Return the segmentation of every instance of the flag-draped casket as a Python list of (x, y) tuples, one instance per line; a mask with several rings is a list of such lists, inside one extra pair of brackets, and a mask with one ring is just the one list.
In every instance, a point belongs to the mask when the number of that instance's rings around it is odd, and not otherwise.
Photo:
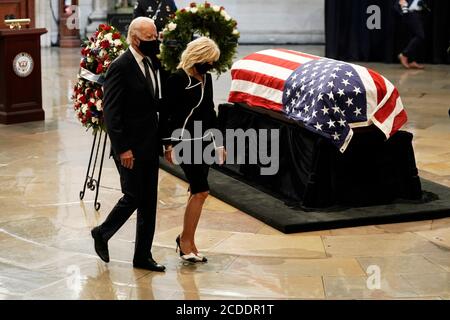
[(374, 125), (380, 129), (387, 139), (397, 132), (407, 121), (407, 116), (397, 89), (391, 82), (378, 73), (362, 66), (290, 50), (282, 49), (270, 49), (253, 53), (234, 63), (231, 71), (232, 79), (229, 101), (235, 103), (243, 103), (249, 106), (265, 108), (283, 113), (286, 117), (297, 121), (303, 124), (305, 128), (330, 140), (341, 152), (345, 151), (353, 136), (353, 128)]

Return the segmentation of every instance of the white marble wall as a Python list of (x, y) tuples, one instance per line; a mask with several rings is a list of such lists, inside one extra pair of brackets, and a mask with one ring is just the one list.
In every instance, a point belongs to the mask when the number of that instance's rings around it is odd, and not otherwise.
[(36, 0), (35, 5), (35, 22), (36, 28), (45, 28), (49, 31), (47, 33), (41, 36), (41, 47), (50, 47), (53, 42), (54, 44), (57, 40), (58, 32), (58, 26), (54, 20), (52, 14), (50, 5), (50, 1), (52, 1), (53, 7), (54, 12), (56, 17), (58, 17), (58, 0)]
[[(296, 43), (300, 44), (313, 43), (325, 43), (324, 28), (324, 0), (210, 0), (211, 3), (224, 6), (226, 10), (232, 17), (238, 21), (238, 27), (241, 33), (240, 43)], [(179, 8), (187, 6), (193, 0), (174, 0)]]
[[(241, 33), (240, 43), (293, 43), (300, 44), (325, 43), (324, 28), (324, 0), (210, 0), (211, 3), (224, 6), (231, 16), (238, 21), (238, 27)], [(88, 36), (100, 22), (104, 22), (108, 8), (113, 4), (113, 0), (79, 0), (79, 23), (81, 38)], [(46, 27), (50, 32), (42, 37), (42, 46), (49, 46), (57, 41), (58, 27), (53, 20), (50, 9), (49, 1), (53, 3), (56, 16), (58, 16), (58, 0), (36, 0), (36, 26)], [(179, 8), (187, 6), (193, 0), (174, 0)], [(89, 19), (93, 20), (91, 25)]]
[[(58, 39), (58, 26), (53, 17), (50, 3), (52, 3), (54, 15), (59, 20), (59, 0), (36, 0), (35, 5), (36, 27), (45, 27), (49, 32), (41, 37), (41, 47), (49, 47), (53, 44), (56, 44)], [(83, 40), (86, 36), (86, 28), (88, 24), (88, 17), (93, 11), (93, 0), (79, 0), (78, 13), (78, 19), (80, 35)], [(108, 0), (104, 0), (105, 4)]]

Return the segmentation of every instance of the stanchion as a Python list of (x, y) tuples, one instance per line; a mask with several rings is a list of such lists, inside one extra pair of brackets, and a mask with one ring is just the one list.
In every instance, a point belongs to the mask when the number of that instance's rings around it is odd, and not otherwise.
[[(102, 130), (95, 131), (91, 150), (88, 167), (86, 173), (85, 181), (83, 186), (83, 190), (79, 193), (80, 200), (84, 200), (83, 199), (85, 195), (86, 187), (90, 190), (95, 192), (94, 208), (98, 211), (102, 205), (98, 201), (98, 196), (100, 185), (101, 176), (104, 158), (105, 150), (106, 149), (107, 133)], [(97, 176), (97, 179), (95, 179), (95, 173), (97, 165), (99, 152), (101, 147), (102, 138), (103, 136), (103, 144)], [(94, 158), (94, 162), (91, 168), (93, 158)], [(95, 153), (95, 159), (94, 157)]]

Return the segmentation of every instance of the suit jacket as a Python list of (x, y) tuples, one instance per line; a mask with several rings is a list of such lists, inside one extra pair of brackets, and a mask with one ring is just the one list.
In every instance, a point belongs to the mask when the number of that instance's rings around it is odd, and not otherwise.
[[(158, 113), (162, 107), (160, 100), (154, 97), (144, 75), (138, 65), (131, 51), (127, 50), (112, 63), (108, 69), (103, 86), (104, 90), (104, 116), (106, 128), (108, 134), (111, 142), (113, 155), (117, 158), (122, 153), (131, 149), (136, 160), (147, 159), (155, 159), (161, 152), (161, 147), (160, 130), (166, 131), (159, 126)], [(166, 82), (166, 73), (161, 70), (161, 85)], [(161, 92), (165, 94), (164, 85)], [(165, 126), (163, 121), (161, 126)]]

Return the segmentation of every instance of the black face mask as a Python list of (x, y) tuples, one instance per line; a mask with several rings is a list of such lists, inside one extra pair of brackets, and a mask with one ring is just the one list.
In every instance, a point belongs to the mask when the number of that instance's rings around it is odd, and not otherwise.
[(153, 40), (149, 41), (140, 40), (140, 43), (138, 47), (141, 52), (146, 56), (152, 57), (156, 57), (157, 54), (159, 54), (159, 44), (157, 40)]
[(213, 68), (209, 63), (196, 63), (194, 66), (199, 74), (205, 74)]

